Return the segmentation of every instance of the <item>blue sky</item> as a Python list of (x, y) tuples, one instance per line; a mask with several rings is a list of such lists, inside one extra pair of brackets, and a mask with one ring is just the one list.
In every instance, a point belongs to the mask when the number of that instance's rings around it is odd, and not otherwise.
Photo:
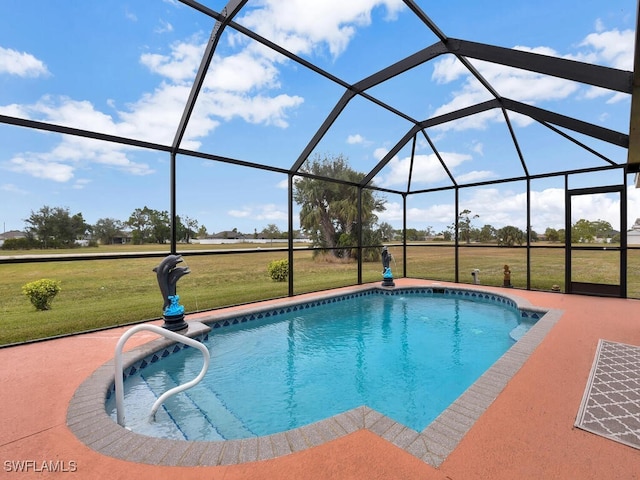
[[(68, 2), (47, 0), (3, 0), (0, 4), (0, 114), (48, 122), (170, 145), (215, 21), (174, 0)], [(222, 37), (181, 147), (260, 164), (286, 168), (293, 164), (341, 96), (344, 88), (265, 48), (230, 28)], [(166, 154), (0, 124), (0, 227), (7, 230), (24, 228), (24, 219), (44, 205), (67, 207), (72, 214), (81, 212), (89, 223), (108, 217), (126, 220), (136, 207), (169, 210), (169, 158)], [(398, 0), (249, 1), (236, 21), (351, 84), (436, 42), (438, 38)], [(637, 2), (630, 0), (488, 1), (464, 0), (449, 2), (416, 2), (446, 36), (631, 70)], [(196, 219), (211, 233), (234, 228), (248, 234), (272, 224), (287, 230), (286, 175), (187, 157), (178, 157), (178, 214)], [(622, 132), (628, 132), (630, 97), (543, 75), (471, 61), (503, 96)], [(458, 182), (467, 183), (522, 175), (522, 168), (500, 111), (489, 111), (427, 132)], [(450, 55), (444, 55), (371, 89), (368, 93), (421, 121), (490, 98), (488, 92)], [(362, 99), (353, 99), (314, 151), (314, 155), (344, 155), (355, 170), (367, 173), (410, 128), (410, 123)], [(510, 115), (531, 174), (603, 165), (602, 161), (525, 117)], [(461, 206), (480, 216), (474, 224), (525, 228), (526, 187), (522, 181), (461, 190)], [(536, 231), (564, 226), (564, 178), (532, 181), (532, 226)], [(453, 221), (453, 193), (449, 192), (408, 197), (408, 221), (411, 228), (441, 230)], [(450, 184), (425, 140), (416, 144), (416, 164), (412, 176), (412, 188), (421, 190)], [(574, 218), (606, 219), (617, 229), (617, 197), (595, 196), (577, 200), (573, 207)], [(375, 178), (377, 186), (405, 190), (411, 146), (406, 146)], [(598, 174), (571, 178), (570, 187), (620, 183), (620, 175)], [(401, 196), (387, 194), (387, 208), (379, 220), (401, 227)], [(579, 140), (618, 163), (626, 162), (625, 150), (577, 136)], [(629, 225), (640, 215), (640, 197), (634, 188), (629, 188)], [(215, 0), (204, 3), (219, 12), (226, 2)]]

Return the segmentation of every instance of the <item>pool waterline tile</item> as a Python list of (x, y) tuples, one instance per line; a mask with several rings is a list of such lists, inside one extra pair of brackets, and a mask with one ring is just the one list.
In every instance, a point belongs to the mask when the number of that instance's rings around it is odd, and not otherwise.
[[(214, 442), (195, 442), (161, 439), (139, 435), (115, 424), (106, 412), (105, 405), (106, 396), (113, 391), (113, 360), (102, 366), (79, 387), (70, 403), (67, 415), (67, 425), (83, 442), (95, 450), (109, 456), (144, 463), (187, 466), (200, 465), (226, 465), (273, 458), (309, 448), (361, 429), (368, 429), (436, 468), (441, 464), (524, 363), (562, 314), (560, 310), (544, 310), (508, 293), (501, 293), (458, 287), (403, 286), (397, 289), (384, 289), (384, 294), (399, 295), (407, 291), (433, 292), (475, 299), (494, 301), (519, 309), (528, 316), (541, 316), (532, 328), (483, 374), (479, 385), (473, 384), (433, 422), (421, 432), (415, 432), (365, 405), (320, 422), (266, 437)], [(284, 313), (295, 305), (299, 307), (300, 301), (286, 299), (278, 306), (252, 312), (253, 320), (236, 311), (224, 316), (201, 317), (191, 323), (187, 336), (204, 338), (209, 329), (221, 328), (221, 322), (231, 325), (231, 321), (243, 315), (247, 322), (272, 317), (274, 311)], [(125, 369), (138, 368), (151, 355), (173, 350), (172, 342), (160, 338), (125, 353)], [(370, 284), (340, 290), (339, 297), (332, 297), (330, 293), (319, 294), (316, 299), (305, 305), (318, 305), (341, 298), (370, 295), (372, 290), (383, 290)], [(272, 448), (260, 448), (265, 439), (269, 439)], [(168, 454), (175, 449), (185, 454), (181, 456)], [(108, 444), (99, 448), (92, 446)], [(110, 431), (106, 440), (104, 434)], [(150, 455), (150, 450), (158, 450)]]

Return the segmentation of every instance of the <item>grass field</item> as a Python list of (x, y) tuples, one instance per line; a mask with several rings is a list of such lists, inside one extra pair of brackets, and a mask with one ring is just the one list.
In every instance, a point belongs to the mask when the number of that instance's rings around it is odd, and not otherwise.
[[(125, 259), (114, 260), (58, 261), (0, 265), (0, 345), (8, 344), (159, 318), (162, 313), (162, 299), (153, 270), (161, 258)], [(205, 247), (190, 246), (180, 252), (191, 272), (179, 281), (177, 291), (187, 312), (198, 311), (286, 296), (288, 292), (288, 282), (273, 282), (266, 271), (269, 261), (287, 258), (287, 252), (265, 250), (249, 253), (237, 252), (213, 255), (188, 255), (192, 251)], [(471, 270), (478, 268), (481, 284), (496, 286), (503, 285), (504, 264), (509, 265), (512, 286), (526, 289), (526, 249), (510, 248), (470, 247), (459, 249), (459, 282), (472, 283)], [(330, 261), (325, 257), (313, 258), (311, 250), (303, 249), (294, 251), (294, 293), (298, 294), (349, 285), (357, 284), (357, 264), (353, 262)], [(405, 260), (402, 247), (390, 247), (395, 262), (391, 265), (395, 277), (401, 277), (406, 262), (408, 277), (455, 281), (455, 249), (451, 246), (408, 246)], [(579, 251), (572, 259), (574, 280), (618, 284), (618, 255), (613, 252)], [(531, 248), (531, 288), (546, 290), (557, 284), (564, 290), (564, 250), (556, 248)], [(20, 291), (23, 284), (42, 278), (59, 280), (62, 288), (49, 311), (37, 311)], [(628, 297), (640, 298), (640, 250), (632, 250), (628, 256)], [(363, 283), (381, 280), (381, 265), (375, 262), (363, 264)], [(143, 247), (123, 246), (121, 251), (166, 251), (166, 246), (148, 246)], [(100, 247), (95, 252), (104, 253), (106, 247)], [(285, 243), (268, 246), (286, 247)], [(81, 253), (90, 253), (90, 249), (82, 249)], [(59, 253), (80, 253), (74, 250)], [(223, 248), (239, 248), (227, 245)]]

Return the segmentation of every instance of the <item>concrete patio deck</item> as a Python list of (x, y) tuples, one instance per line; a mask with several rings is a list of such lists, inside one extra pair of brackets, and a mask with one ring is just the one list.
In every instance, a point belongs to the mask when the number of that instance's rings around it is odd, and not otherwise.
[[(0, 478), (70, 478), (245, 479), (537, 479), (545, 478), (566, 479), (640, 478), (640, 450), (576, 429), (574, 424), (599, 339), (640, 346), (640, 301), (509, 290), (509, 294), (524, 298), (535, 306), (564, 310), (562, 317), (514, 377), (439, 468), (434, 468), (368, 430), (360, 430), (313, 448), (273, 459), (235, 465), (211, 467), (168, 467), (123, 461), (96, 452), (79, 441), (66, 425), (67, 408), (76, 389), (97, 368), (112, 358), (116, 342), (126, 329), (119, 328), (30, 344), (0, 349)], [(127, 350), (155, 338), (154, 334), (145, 332), (133, 337), (127, 345)], [(396, 285), (430, 285), (435, 282), (396, 279)], [(505, 293), (504, 289), (481, 288)]]

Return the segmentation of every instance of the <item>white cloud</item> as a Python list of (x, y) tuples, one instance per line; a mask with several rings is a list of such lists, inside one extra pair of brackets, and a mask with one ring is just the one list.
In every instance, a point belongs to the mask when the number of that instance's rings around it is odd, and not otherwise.
[(14, 184), (3, 184), (1, 185), (0, 186), (0, 191), (3, 191), (9, 193), (13, 195), (27, 195), (29, 192), (23, 189), (22, 189)]
[[(433, 184), (440, 182), (449, 178), (446, 172), (435, 154), (427, 155), (415, 155), (414, 158), (412, 174), (412, 186)], [(383, 170), (376, 183), (383, 187), (402, 186), (406, 187), (411, 163), (410, 157), (406, 157), (402, 159), (394, 157)], [(440, 154), (443, 160), (449, 169), (453, 171), (465, 161), (471, 160), (471, 155), (449, 152), (441, 152)]]
[(359, 134), (352, 134), (347, 137), (347, 143), (350, 144), (361, 144), (365, 141), (364, 137)]
[(264, 221), (270, 223), (274, 223), (280, 221), (286, 221), (288, 217), (286, 208), (282, 208), (274, 204), (264, 204), (266, 205), (252, 206), (244, 206), (238, 209), (232, 209), (227, 212), (231, 217)]
[(279, 221), (284, 221), (288, 219), (287, 209), (283, 209), (274, 204), (267, 204), (259, 207), (255, 217), (258, 220), (265, 220), (270, 222)]
[(603, 194), (595, 194), (593, 195), (584, 195), (573, 197), (571, 208), (572, 217), (571, 221), (574, 223), (581, 219), (586, 219), (591, 221), (600, 220), (605, 220), (612, 224), (614, 229), (619, 228), (620, 224), (619, 218), (620, 216), (620, 204), (619, 200), (615, 199), (611, 196)]
[[(521, 102), (534, 104), (543, 101), (561, 100), (578, 91), (579, 85), (574, 82), (491, 63), (475, 60), (470, 60), (473, 65), (501, 96), (514, 99)], [(431, 116), (434, 117), (489, 100), (493, 97), (468, 71), (464, 76), (465, 80), (461, 88), (453, 92), (451, 101), (434, 110)], [(448, 124), (439, 126), (438, 129), (467, 129), (471, 128), (480, 129), (485, 128), (488, 122), (496, 122), (504, 120), (502, 114), (498, 109), (477, 114)], [(441, 72), (449, 70), (452, 59), (439, 60), (434, 67), (434, 80), (442, 82), (449, 82), (453, 80), (451, 73), (446, 74)], [(457, 66), (450, 69), (455, 72), (460, 72), (461, 63), (456, 59), (452, 62), (457, 64)], [(461, 73), (456, 73), (454, 78), (458, 78)], [(445, 66), (438, 65), (444, 61)]]
[(173, 27), (170, 23), (161, 19), (159, 21), (160, 25), (155, 29), (155, 33), (159, 33), (159, 34), (172, 32), (174, 28)]
[[(454, 214), (455, 210), (453, 205), (445, 204), (436, 204), (426, 207), (412, 207), (410, 205), (407, 209), (407, 221), (410, 228), (426, 228), (426, 226), (431, 226), (440, 231), (453, 222)], [(382, 212), (378, 213), (379, 222), (385, 222), (395, 224), (403, 220), (402, 204), (395, 202), (389, 202), (385, 204), (386, 210)], [(408, 202), (411, 202), (411, 197)]]
[(74, 183), (72, 188), (79, 190), (83, 189), (93, 181), (89, 179), (77, 179)]
[(347, 2), (340, 0), (326, 0), (319, 2), (310, 2), (306, 0), (290, 0), (283, 2), (276, 0), (264, 0), (262, 4), (263, 8), (252, 10), (242, 16), (241, 23), (297, 54), (308, 54), (325, 46), (334, 59), (342, 53), (354, 35), (357, 28), (371, 24), (371, 11), (377, 7), (385, 7), (388, 19), (393, 19), (404, 6), (402, 0), (351, 0)]
[[(304, 98), (294, 95), (272, 94), (273, 90), (279, 89), (278, 70), (273, 60), (264, 55), (267, 50), (248, 47), (224, 57), (216, 56), (210, 67), (198, 99), (183, 147), (197, 148), (199, 144), (196, 139), (207, 135), (220, 124), (216, 117), (227, 121), (238, 117), (249, 123), (271, 125), (286, 129), (288, 112), (302, 104)], [(164, 83), (152, 94), (146, 95), (131, 107), (131, 113), (122, 113), (123, 117), (131, 118), (139, 114), (141, 108), (149, 111), (152, 119), (180, 118), (191, 87), (191, 83), (199, 67), (204, 45), (193, 38), (191, 42), (172, 43), (170, 54), (144, 54), (140, 61), (153, 72), (166, 78), (171, 83)], [(174, 131), (176, 126), (175, 121), (162, 123)], [(148, 122), (133, 121), (137, 125), (148, 125)], [(154, 128), (155, 133), (163, 130)]]
[(633, 54), (635, 39), (635, 33), (631, 30), (627, 30), (621, 31), (614, 29), (609, 31), (599, 30), (595, 33), (589, 34), (580, 45), (588, 50), (579, 56), (587, 61), (600, 62), (605, 65), (615, 68), (629, 71), (633, 71)]
[(495, 172), (484, 170), (486, 171), (472, 171), (465, 173), (461, 175), (456, 175), (455, 177), (458, 183), (465, 184), (477, 182), (497, 177), (496, 176)]
[(213, 59), (205, 83), (206, 88), (215, 91), (219, 91), (245, 93), (262, 89), (275, 89), (280, 87), (278, 79), (279, 74), (276, 62), (263, 54), (268, 53), (263, 49), (246, 48), (235, 54)]
[(49, 72), (45, 64), (34, 56), (25, 52), (21, 52), (11, 49), (0, 47), (0, 74), (6, 74), (20, 76), (18, 77), (32, 78), (49, 75)]
[(63, 163), (52, 161), (47, 161), (36, 156), (28, 157), (25, 155), (14, 157), (7, 162), (6, 167), (10, 171), (27, 174), (37, 178), (52, 180), (58, 182), (66, 182), (73, 178), (73, 167)]
[(387, 149), (383, 147), (379, 147), (374, 150), (373, 155), (376, 160), (380, 160), (388, 153), (388, 149)]
[[(288, 127), (287, 115), (287, 111), (301, 104), (303, 101), (302, 97), (291, 96), (287, 95), (280, 95), (273, 97), (258, 95), (250, 97), (239, 97), (235, 95), (226, 93), (221, 93), (217, 95), (212, 95), (203, 100), (199, 107), (203, 114), (207, 111), (216, 111), (225, 120), (230, 120), (236, 117), (242, 118), (248, 123), (269, 125), (273, 125), (282, 128)], [(193, 133), (190, 129), (189, 133)]]
[[(60, 182), (72, 180), (74, 170), (81, 164), (85, 166), (92, 162), (113, 167), (130, 174), (143, 175), (153, 173), (152, 169), (146, 164), (133, 161), (127, 157), (127, 152), (133, 149), (130, 147), (79, 137), (63, 135), (60, 142), (48, 152), (35, 153), (31, 152), (18, 155), (9, 161), (11, 171), (25, 173), (40, 178), (45, 178)], [(61, 125), (78, 126), (110, 134), (127, 136), (127, 123), (116, 123), (112, 117), (96, 110), (90, 102), (80, 102), (65, 98), (43, 97), (38, 103), (21, 107), (22, 117), (43, 119)], [(153, 128), (153, 122), (149, 122)]]
[(27, 117), (26, 109), (22, 105), (16, 104), (11, 104), (4, 106), (0, 106), (0, 114), (4, 114), (4, 115), (24, 118), (28, 118)]
[(608, 104), (612, 104), (628, 100), (629, 96), (627, 94), (620, 92), (618, 92), (614, 94), (605, 102)]
[(233, 209), (228, 211), (227, 214), (231, 216), (231, 217), (242, 218), (246, 218), (251, 216), (251, 210), (247, 208), (242, 208), (244, 209)]
[[(171, 144), (175, 135), (178, 121), (181, 117), (186, 100), (189, 94), (189, 87), (182, 85), (174, 85), (163, 83), (152, 93), (145, 95), (136, 102), (129, 105), (127, 111), (118, 111), (119, 121), (117, 125), (117, 130), (121, 135), (132, 138), (137, 138), (162, 144)], [(206, 135), (220, 123), (206, 116), (200, 109), (196, 108), (193, 113), (189, 130), (182, 146), (186, 148), (196, 148), (200, 145), (198, 138)]]
[(140, 62), (152, 72), (160, 75), (176, 83), (193, 80), (198, 69), (204, 48), (204, 44), (199, 42), (195, 38), (188, 42), (177, 42), (171, 45), (169, 54), (167, 55), (146, 53), (141, 55)]
[(433, 64), (432, 80), (439, 84), (446, 84), (467, 76), (469, 73), (462, 63), (453, 55), (445, 55)]
[(65, 97), (57, 97), (47, 96), (42, 98), (35, 104), (24, 107), (29, 111), (31, 118), (35, 117), (50, 122), (62, 125), (73, 126), (80, 128), (85, 128), (110, 134), (116, 134), (117, 130), (112, 117), (95, 109), (91, 102), (85, 101), (78, 101)]
[(124, 15), (126, 19), (132, 22), (137, 22), (138, 20), (137, 16), (127, 8), (125, 8), (125, 10)]
[(472, 147), (472, 151), (482, 156), (484, 155), (484, 147), (483, 143), (479, 142), (475, 142)]

